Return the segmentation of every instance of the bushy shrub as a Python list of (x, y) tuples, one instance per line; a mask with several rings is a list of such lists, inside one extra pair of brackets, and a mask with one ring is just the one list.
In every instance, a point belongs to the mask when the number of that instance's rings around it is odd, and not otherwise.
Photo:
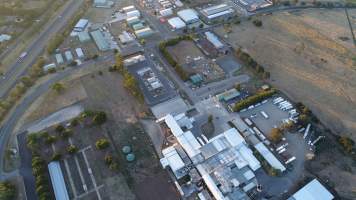
[(234, 105), (233, 110), (233, 111), (237, 112), (241, 110), (259, 102), (270, 97), (277, 92), (273, 89), (270, 90), (264, 91), (263, 91), (256, 94), (252, 96), (248, 97), (245, 99), (240, 101)]
[(97, 149), (101, 150), (106, 148), (109, 147), (110, 143), (107, 139), (103, 138), (101, 139), (98, 140), (98, 142), (97, 140), (95, 144)]
[(74, 145), (69, 145), (67, 148), (67, 152), (71, 154), (73, 154), (77, 152), (78, 150), (78, 148)]

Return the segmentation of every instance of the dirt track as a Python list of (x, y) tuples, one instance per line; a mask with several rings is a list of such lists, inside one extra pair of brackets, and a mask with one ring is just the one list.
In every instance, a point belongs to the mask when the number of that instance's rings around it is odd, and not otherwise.
[[(301, 101), (308, 105), (315, 114), (327, 125), (335, 132), (349, 135), (356, 141), (356, 134), (350, 135), (356, 131), (356, 49), (352, 43), (350, 30), (348, 26), (344, 11), (342, 10), (309, 10), (291, 14), (289, 13), (282, 13), (261, 17), (263, 23), (263, 27), (257, 28), (249, 21), (244, 22), (237, 26), (232, 27), (233, 32), (229, 34), (227, 39), (235, 47), (241, 47), (248, 52), (271, 73), (271, 83), (288, 94), (297, 101)], [(218, 29), (217, 31), (221, 36), (226, 34), (223, 29)], [(350, 40), (343, 41), (339, 37), (346, 37)], [(354, 10), (351, 15), (356, 16)]]

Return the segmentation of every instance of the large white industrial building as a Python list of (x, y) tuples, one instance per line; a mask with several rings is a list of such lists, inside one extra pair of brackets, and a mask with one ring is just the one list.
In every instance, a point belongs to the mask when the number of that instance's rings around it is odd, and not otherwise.
[(220, 4), (218, 5), (212, 6), (205, 8), (201, 10), (200, 11), (203, 21), (205, 21), (207, 23), (211, 23), (219, 21), (225, 21), (234, 16), (235, 15), (235, 11), (232, 7), (227, 5), (228, 4)]
[[(190, 130), (193, 126), (194, 119), (187, 117), (184, 113), (174, 116), (168, 115), (157, 121), (163, 122), (164, 126), (168, 128), (178, 143), (162, 150), (163, 158), (160, 160), (163, 167), (171, 170), (178, 181), (182, 177), (189, 177), (191, 183), (202, 180), (208, 190), (204, 189), (197, 192), (201, 199), (215, 199), (219, 200), (232, 199), (247, 199), (247, 193), (256, 187), (258, 183), (254, 173), (257, 170), (262, 167), (260, 163), (256, 158), (244, 139), (234, 127), (210, 139), (204, 136), (196, 138)], [(179, 191), (183, 191), (180, 186), (178, 186)]]
[(168, 24), (170, 25), (172, 29), (176, 30), (181, 29), (186, 27), (186, 24), (178, 17), (174, 17), (168, 20)]
[(314, 179), (306, 185), (291, 196), (288, 200), (330, 200), (334, 199), (334, 197), (320, 182), (316, 179)]
[(200, 20), (199, 19), (198, 15), (196, 11), (192, 9), (183, 9), (185, 10), (178, 11), (177, 14), (186, 24), (191, 24), (196, 22)]

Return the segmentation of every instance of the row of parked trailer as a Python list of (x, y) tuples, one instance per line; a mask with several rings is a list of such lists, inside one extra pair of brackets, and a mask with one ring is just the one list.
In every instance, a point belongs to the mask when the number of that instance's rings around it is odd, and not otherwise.
[(295, 110), (291, 102), (288, 101), (281, 97), (276, 97), (278, 98), (273, 99), (273, 103), (274, 105), (278, 105), (278, 109), (279, 108), (284, 111), (288, 111), (289, 115), (289, 119), (284, 120), (286, 121), (290, 121), (288, 120), (296, 121), (296, 119), (299, 115), (299, 114), (296, 109)]

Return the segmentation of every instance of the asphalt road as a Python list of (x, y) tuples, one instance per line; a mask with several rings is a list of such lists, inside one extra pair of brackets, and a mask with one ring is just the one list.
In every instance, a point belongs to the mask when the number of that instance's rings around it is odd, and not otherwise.
[(7, 143), (18, 121), (23, 115), (33, 102), (38, 98), (44, 93), (50, 89), (53, 84), (65, 78), (71, 74), (75, 71), (79, 69), (86, 68), (90, 66), (96, 62), (97, 63), (109, 61), (114, 59), (113, 54), (108, 56), (102, 57), (95, 60), (88, 61), (79, 66), (68, 68), (64, 71), (58, 72), (52, 77), (48, 80), (42, 83), (36, 87), (29, 90), (27, 95), (25, 97), (16, 107), (11, 113), (8, 118), (0, 129), (0, 181), (6, 179), (10, 176), (15, 174), (13, 172), (7, 173), (3, 171), (4, 161), (4, 156), (6, 148)]
[(25, 51), (27, 55), (21, 62), (17, 60), (14, 62), (10, 68), (0, 80), (0, 98), (4, 98), (12, 87), (16, 84), (20, 77), (24, 75), (26, 71), (36, 60), (43, 52), (49, 40), (58, 32), (63, 28), (75, 13), (79, 9), (83, 2), (83, 0), (70, 0), (61, 11), (58, 17), (53, 19), (48, 24), (35, 40), (33, 41)]

